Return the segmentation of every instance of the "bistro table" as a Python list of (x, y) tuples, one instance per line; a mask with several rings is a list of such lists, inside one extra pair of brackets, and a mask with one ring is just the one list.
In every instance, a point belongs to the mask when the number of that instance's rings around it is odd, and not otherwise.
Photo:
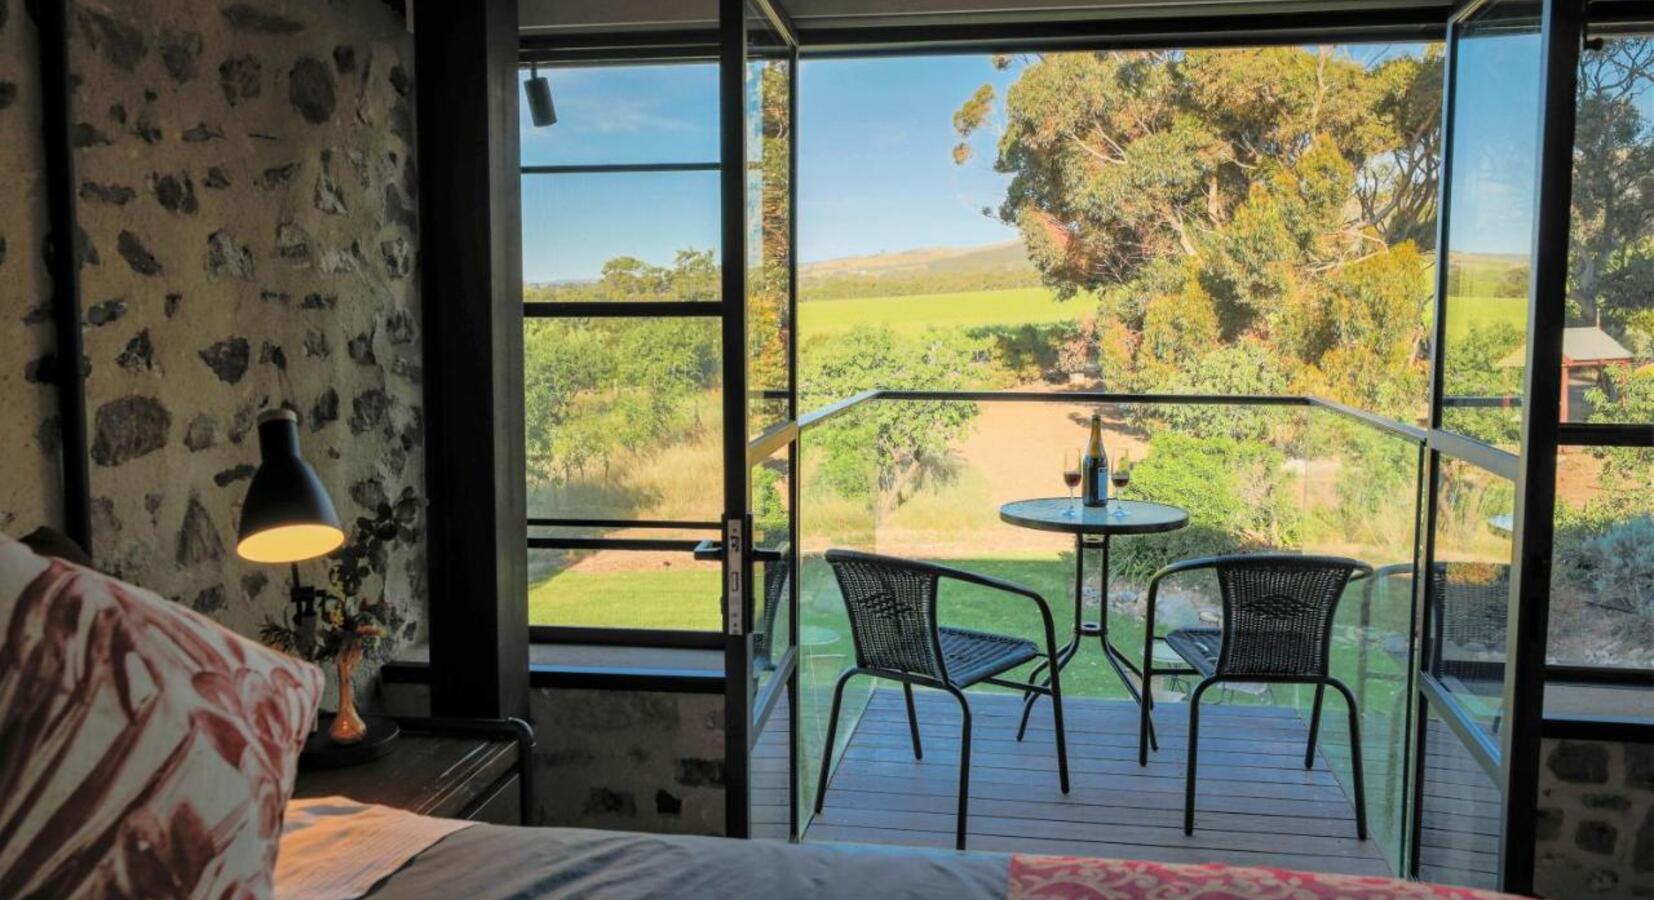
[[(1075, 536), (1074, 630), (1068, 642), (1058, 651), (1056, 664), (1060, 672), (1077, 653), (1083, 637), (1097, 635), (1105, 658), (1134, 701), (1142, 703), (1141, 694), (1127, 674), (1127, 669), (1141, 680), (1141, 670), (1110, 641), (1108, 591), (1110, 538), (1115, 535), (1140, 535), (1175, 531), (1188, 525), (1188, 513), (1178, 507), (1152, 502), (1112, 498), (1102, 507), (1087, 507), (1078, 499), (1052, 498), (1014, 501), (1001, 506), (1000, 519), (1008, 524), (1043, 531), (1069, 533)], [(1101, 550), (1101, 601), (1098, 621), (1083, 620), (1083, 594), (1086, 578), (1085, 551), (1088, 547)], [(1027, 692), (1017, 738), (1022, 740), (1034, 703), (1040, 695)], [(1050, 663), (1042, 663), (1030, 674), (1031, 683)], [(1158, 748), (1151, 726), (1150, 741)]]

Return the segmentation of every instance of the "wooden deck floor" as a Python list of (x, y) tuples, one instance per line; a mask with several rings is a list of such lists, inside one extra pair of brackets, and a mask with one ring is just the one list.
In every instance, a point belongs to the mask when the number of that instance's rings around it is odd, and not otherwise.
[[(1059, 790), (1050, 709), (1042, 700), (1024, 743), (1015, 742), (1017, 697), (973, 692), (973, 756), (968, 846), (972, 849), (1120, 857), (1162, 861), (1270, 865), (1349, 874), (1390, 874), (1377, 843), (1357, 841), (1351, 804), (1321, 760), (1309, 771), (1302, 766), (1307, 727), (1290, 709), (1211, 705), (1203, 707), (1196, 829), (1191, 837), (1181, 832), (1187, 717), (1182, 704), (1166, 703), (1156, 712), (1161, 748), (1144, 768), (1136, 762), (1136, 706), (1124, 701), (1071, 699), (1066, 706), (1072, 790), (1067, 796)], [(881, 688), (874, 696), (829, 787), (824, 812), (809, 827), (804, 840), (953, 847), (960, 717), (953, 699), (938, 692), (916, 691), (925, 757), (914, 761), (899, 689)]]

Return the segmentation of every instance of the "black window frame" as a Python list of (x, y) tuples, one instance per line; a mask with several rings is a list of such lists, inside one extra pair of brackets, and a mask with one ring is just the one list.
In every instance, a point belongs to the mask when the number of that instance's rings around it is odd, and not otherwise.
[[(692, 554), (707, 541), (716, 541), (723, 527), (719, 520), (634, 520), (571, 516), (528, 516), (525, 533), (527, 550), (558, 550), (664, 551)], [(631, 45), (605, 46), (606, 41), (560, 39), (554, 42), (526, 35), (519, 40), (519, 70), (533, 65), (549, 68), (590, 68), (613, 66), (717, 64), (716, 34), (709, 45), (696, 32), (658, 37)], [(653, 648), (721, 650), (725, 645), (718, 625), (707, 629), (652, 629), (629, 627), (528, 624), (530, 643)], [(692, 318), (715, 324), (724, 316), (724, 304), (717, 300), (607, 301), (523, 301), (523, 322), (539, 319), (618, 318), (642, 320)], [(722, 161), (673, 160), (649, 163), (613, 163), (520, 165), (522, 179), (570, 176), (722, 172)], [(703, 538), (579, 537), (533, 535), (534, 530), (548, 528), (619, 528), (680, 531), (701, 534)], [(717, 609), (718, 597), (708, 595), (709, 609)]]

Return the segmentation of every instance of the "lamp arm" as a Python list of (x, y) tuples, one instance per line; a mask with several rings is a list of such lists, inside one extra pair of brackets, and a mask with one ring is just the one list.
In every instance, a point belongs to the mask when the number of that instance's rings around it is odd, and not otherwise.
[(316, 588), (303, 585), (296, 562), (290, 564), (291, 574), (290, 598), (293, 605), (292, 617), (297, 649), (303, 658), (310, 659), (315, 648), (317, 625), (317, 603), (321, 593)]

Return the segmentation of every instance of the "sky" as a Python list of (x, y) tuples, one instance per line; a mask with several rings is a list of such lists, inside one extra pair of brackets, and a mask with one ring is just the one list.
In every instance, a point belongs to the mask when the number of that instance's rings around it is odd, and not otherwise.
[[(810, 61), (803, 64), (800, 78), (799, 241), (802, 262), (937, 246), (973, 246), (1014, 239), (1017, 232), (982, 210), (999, 206), (1009, 177), (992, 171), (998, 116), (973, 141), (975, 153), (965, 166), (952, 163), (952, 112), (983, 83), (993, 84), (1000, 99), (1017, 71), (996, 71), (986, 55)], [(680, 249), (718, 249), (718, 173), (710, 171), (636, 174), (524, 175), (524, 269), (527, 282), (596, 279), (604, 261), (623, 254), (666, 265)], [(546, 69), (560, 118), (552, 128), (535, 128), (521, 112), (523, 164), (715, 162), (718, 158), (716, 65)], [(1536, 36), (1499, 34), (1462, 42), (1460, 76), (1451, 246), (1467, 253), (1524, 253), (1531, 238), (1538, 54)], [(1368, 63), (1388, 53), (1418, 52), (1414, 45), (1395, 45), (1361, 52)]]
[[(799, 245), (802, 262), (934, 246), (971, 246), (1013, 239), (1015, 230), (981, 213), (983, 206), (997, 207), (1009, 177), (992, 172), (993, 135), (977, 138), (978, 154), (963, 167), (952, 163), (954, 109), (985, 81), (1002, 89), (1015, 75), (994, 70), (986, 56), (808, 62), (800, 73)], [(623, 254), (666, 265), (678, 250), (718, 247), (717, 172), (639, 174), (524, 175), (524, 276), (530, 282), (596, 278), (605, 260)], [(524, 166), (608, 163), (715, 162), (718, 158), (716, 66), (546, 69), (558, 115), (555, 126), (538, 129), (521, 113), (522, 154)]]
[(1452, 177), (1450, 228), (1447, 244), (1455, 253), (1529, 254), (1533, 227), (1534, 177), (1538, 141), (1539, 35), (1517, 32), (1466, 37), (1458, 46)]

